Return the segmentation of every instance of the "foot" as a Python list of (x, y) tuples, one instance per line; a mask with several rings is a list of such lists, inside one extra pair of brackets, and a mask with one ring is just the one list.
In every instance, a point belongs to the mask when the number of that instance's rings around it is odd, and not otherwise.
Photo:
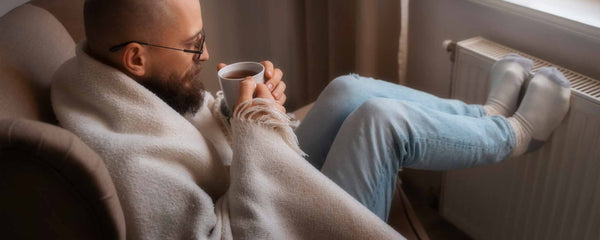
[(484, 108), (489, 116), (499, 115), (507, 117), (512, 115), (517, 109), (519, 93), (520, 93), (522, 84), (528, 76), (533, 66), (533, 62), (529, 59), (522, 57), (516, 53), (512, 53), (495, 62), (492, 67), (490, 75), (490, 92)]
[(534, 150), (540, 147), (550, 136), (553, 130), (557, 128), (568, 112), (570, 101), (570, 82), (555, 68), (542, 68), (537, 72), (528, 85), (525, 95), (516, 113), (508, 119), (515, 132), (517, 141), (512, 156), (517, 156)]

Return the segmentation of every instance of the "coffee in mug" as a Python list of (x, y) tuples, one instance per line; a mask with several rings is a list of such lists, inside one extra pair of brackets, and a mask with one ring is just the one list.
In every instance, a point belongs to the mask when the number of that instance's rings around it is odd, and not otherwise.
[(224, 77), (225, 78), (234, 79), (241, 78), (245, 78), (249, 76), (253, 76), (257, 74), (257, 72), (248, 70), (239, 70), (237, 71), (233, 71), (225, 74)]

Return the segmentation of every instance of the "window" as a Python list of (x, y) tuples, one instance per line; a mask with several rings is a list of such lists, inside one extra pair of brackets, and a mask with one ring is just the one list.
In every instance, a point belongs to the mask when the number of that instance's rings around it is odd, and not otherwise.
[(505, 0), (505, 1), (536, 10), (554, 15), (578, 22), (598, 28), (600, 28), (600, 0)]
[(556, 25), (565, 29), (572, 31), (600, 40), (600, 0), (470, 0), (470, 1), (515, 13), (522, 16)]

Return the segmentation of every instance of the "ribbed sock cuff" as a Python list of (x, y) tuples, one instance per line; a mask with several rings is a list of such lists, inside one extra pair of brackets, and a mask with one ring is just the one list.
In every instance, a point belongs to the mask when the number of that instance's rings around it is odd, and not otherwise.
[(489, 116), (503, 116), (507, 117), (508, 113), (508, 111), (507, 109), (493, 103), (489, 103), (483, 106), (488, 117)]
[(516, 142), (515, 146), (511, 155), (513, 157), (519, 156), (523, 154), (527, 151), (529, 143), (531, 139), (531, 129), (525, 120), (520, 116), (520, 115), (516, 114), (512, 117), (508, 118), (508, 120), (513, 129), (515, 134)]

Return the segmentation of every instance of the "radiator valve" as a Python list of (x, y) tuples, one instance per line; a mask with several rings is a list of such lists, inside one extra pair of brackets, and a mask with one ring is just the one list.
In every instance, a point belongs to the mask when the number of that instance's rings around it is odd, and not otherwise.
[(454, 62), (455, 54), (456, 42), (455, 42), (451, 40), (444, 40), (442, 44), (444, 49), (445, 50), (450, 53), (450, 59), (453, 63)]

